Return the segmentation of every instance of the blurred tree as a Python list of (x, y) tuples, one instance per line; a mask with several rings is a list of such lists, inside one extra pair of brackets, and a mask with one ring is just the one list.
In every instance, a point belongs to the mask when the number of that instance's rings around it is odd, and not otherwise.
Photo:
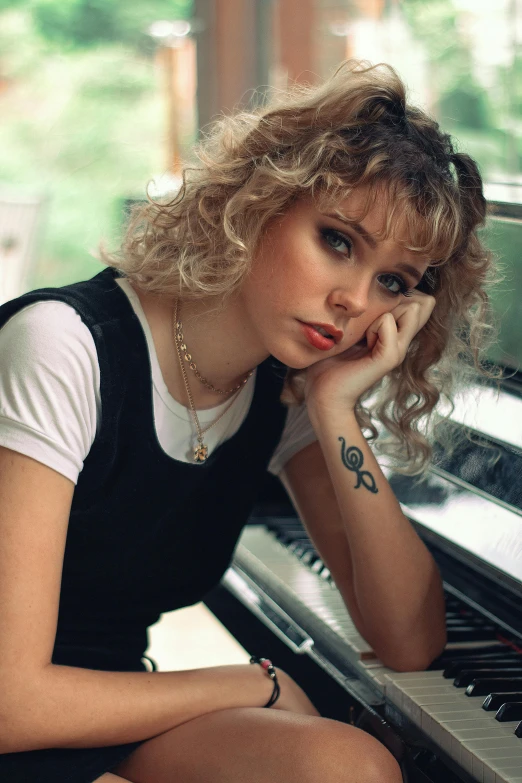
[[(40, 256), (28, 285), (32, 288), (44, 285), (61, 285), (91, 276), (101, 268), (95, 257), (100, 236), (112, 247), (118, 247), (122, 220), (121, 199), (130, 195), (143, 196), (147, 180), (163, 172), (164, 144), (164, 108), (155, 60), (125, 42), (113, 41), (80, 47), (49, 42), (36, 27), (32, 0), (16, 3), (0, 0), (0, 187), (6, 193), (47, 196), (48, 209), (45, 230), (39, 244)], [(136, 24), (138, 32), (150, 22)]]
[(463, 84), (458, 84), (439, 97), (438, 106), (441, 116), (446, 120), (457, 121), (469, 128), (479, 129), (486, 129), (491, 127), (490, 107), (488, 102), (487, 95), (484, 90), (470, 80), (464, 80)]
[(171, 20), (189, 18), (192, 12), (192, 0), (33, 0), (29, 3), (25, 0), (0, 0), (0, 10), (26, 6), (31, 11), (36, 27), (44, 38), (60, 47), (83, 48), (114, 42), (130, 46), (138, 51), (146, 51), (152, 49), (152, 42), (147, 33), (148, 26), (154, 21), (161, 19)]
[(461, 11), (452, 0), (401, 0), (401, 8), (417, 40), (422, 41), (428, 55), (433, 108), (441, 125), (463, 143), (470, 154), (479, 160), (484, 172), (492, 173), (506, 167), (505, 133), (499, 120), (499, 110), (503, 116), (506, 111), (503, 98), (499, 99), (498, 90), (487, 90), (477, 80), (470, 40), (466, 32)]
[[(488, 98), (482, 87), (476, 83), (469, 42), (459, 27), (459, 12), (451, 0), (402, 0), (401, 6), (416, 38), (426, 46), (433, 75), (434, 93), (439, 96), (439, 109), (442, 119), (453, 119), (458, 118), (458, 122), (473, 128), (481, 128), (490, 125)], [(447, 116), (442, 108), (450, 111)], [(460, 107), (456, 114), (455, 107)]]

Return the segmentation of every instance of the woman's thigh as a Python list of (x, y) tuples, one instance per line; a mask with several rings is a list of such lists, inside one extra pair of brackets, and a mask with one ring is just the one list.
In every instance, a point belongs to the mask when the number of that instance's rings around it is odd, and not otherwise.
[(402, 776), (395, 760), (382, 744), (369, 735), (347, 724), (324, 718), (259, 708), (234, 708), (200, 716), (142, 744), (113, 771), (134, 783), (256, 783), (316, 783), (322, 779), (331, 783), (401, 783)]

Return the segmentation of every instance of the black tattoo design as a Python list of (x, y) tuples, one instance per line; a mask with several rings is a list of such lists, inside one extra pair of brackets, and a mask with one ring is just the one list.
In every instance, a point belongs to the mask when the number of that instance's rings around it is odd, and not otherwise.
[(364, 458), (360, 449), (354, 446), (347, 449), (345, 440), (342, 436), (337, 439), (342, 443), (341, 452), (341, 456), (343, 463), (347, 469), (356, 473), (358, 480), (355, 489), (359, 488), (362, 484), (367, 489), (374, 494), (378, 493), (375, 481), (370, 472), (361, 470)]

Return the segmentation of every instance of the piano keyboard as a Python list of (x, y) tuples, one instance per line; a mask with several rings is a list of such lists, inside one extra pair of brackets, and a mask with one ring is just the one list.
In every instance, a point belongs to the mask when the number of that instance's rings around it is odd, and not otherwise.
[[(397, 712), (478, 783), (522, 783), (522, 654), (516, 643), (501, 636), (502, 629), (451, 593), (447, 595), (448, 646), (441, 657), (425, 672), (398, 673), (384, 667), (355, 627), (325, 565), (314, 548), (299, 520), (295, 518), (269, 518), (266, 526), (250, 526), (245, 528), (235, 553), (233, 566), (224, 577), (224, 584), (245, 602), (250, 590), (250, 607), (299, 653), (311, 653), (316, 649), (332, 651), (335, 661), (344, 660), (350, 672), (344, 672), (347, 682), (350, 673), (362, 681), (373, 696), (372, 705), (380, 704), (392, 721)], [(489, 710), (483, 707), (489, 699)]]

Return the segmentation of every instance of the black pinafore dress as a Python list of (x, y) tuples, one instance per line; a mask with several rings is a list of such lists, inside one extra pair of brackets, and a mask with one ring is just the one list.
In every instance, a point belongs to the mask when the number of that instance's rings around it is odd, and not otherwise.
[[(143, 656), (148, 644), (147, 629), (162, 613), (199, 602), (219, 581), (230, 563), (236, 543), (260, 489), (269, 460), (279, 442), (286, 418), (286, 408), (279, 402), (286, 369), (270, 358), (258, 367), (255, 389), (249, 412), (237, 433), (213, 452), (204, 464), (177, 462), (162, 450), (155, 431), (150, 360), (145, 335), (130, 302), (115, 280), (119, 273), (109, 267), (90, 280), (59, 288), (32, 291), (0, 307), (0, 327), (21, 308), (36, 301), (60, 300), (74, 307), (94, 336), (100, 367), (102, 421), (74, 491), (64, 558), (58, 621), (53, 663), (112, 671), (146, 671)], [(59, 748), (0, 754), (0, 780), (13, 783), (90, 783), (125, 759), (140, 743), (84, 749)]]

